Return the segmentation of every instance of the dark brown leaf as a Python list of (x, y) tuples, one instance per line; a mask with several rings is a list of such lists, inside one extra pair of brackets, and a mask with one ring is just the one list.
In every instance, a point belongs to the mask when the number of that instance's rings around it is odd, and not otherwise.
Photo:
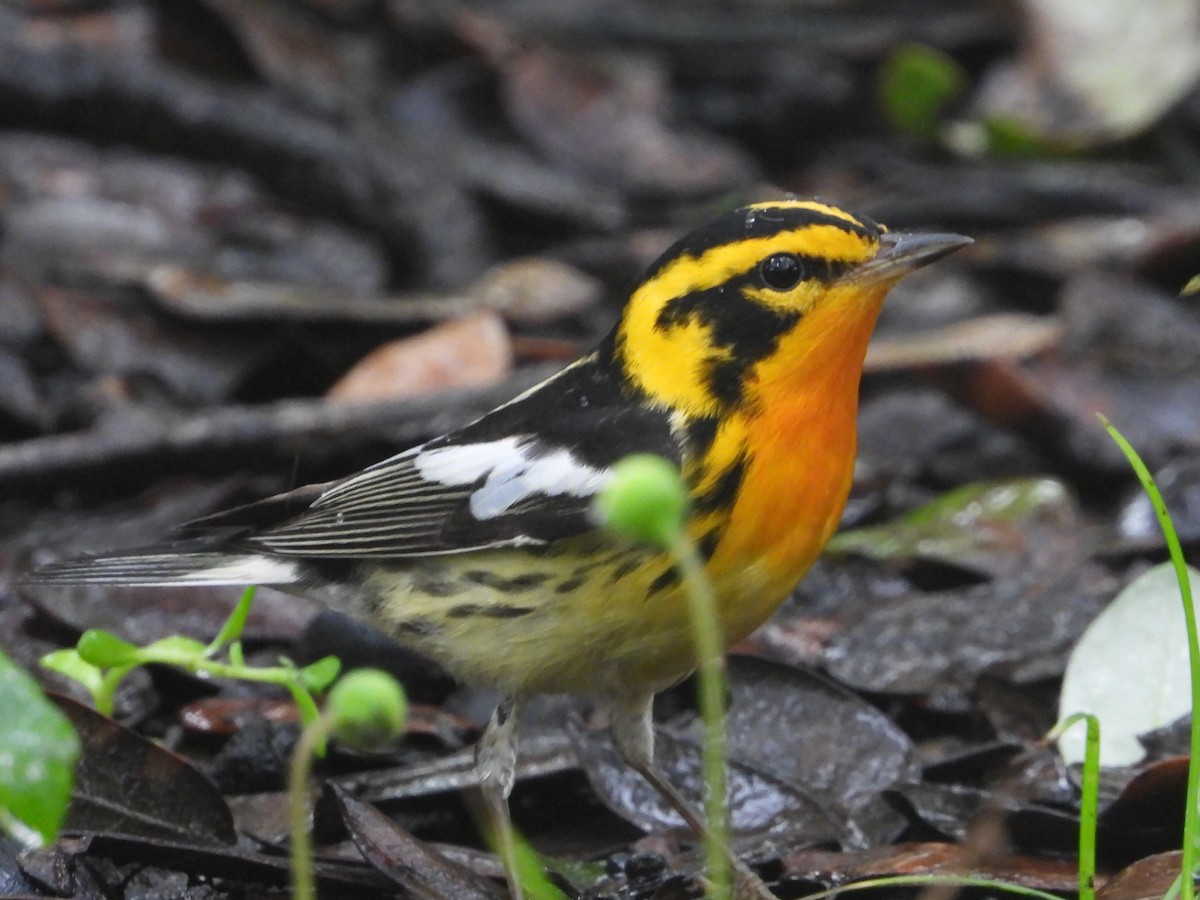
[(78, 733), (83, 747), (64, 830), (69, 832), (110, 833), (154, 839), (180, 840), (195, 844), (233, 844), (236, 840), (231, 812), (218, 790), (187, 761), (89, 708), (60, 695), (54, 698)]
[(429, 848), (372, 806), (354, 798), (346, 791), (335, 786), (333, 790), (351, 837), (365, 858), (382, 873), (416, 897), (431, 900), (452, 897), (468, 900), (496, 900), (505, 894), (498, 886)]
[(1133, 863), (1110, 878), (1097, 893), (1097, 900), (1158, 900), (1166, 895), (1170, 887), (1181, 871), (1182, 853), (1178, 851), (1170, 851), (1144, 858)]

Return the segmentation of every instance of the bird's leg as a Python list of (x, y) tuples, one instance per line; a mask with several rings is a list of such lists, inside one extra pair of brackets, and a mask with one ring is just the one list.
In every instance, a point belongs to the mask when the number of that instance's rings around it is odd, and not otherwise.
[[(680, 816), (701, 842), (707, 842), (708, 830), (702, 815), (676, 787), (655, 767), (653, 759), (654, 743), (652, 712), (653, 694), (613, 701), (609, 706), (610, 732), (618, 753), (627, 764), (641, 775)], [(757, 875), (726, 846), (721, 847), (728, 860), (734, 879), (734, 897), (740, 900), (774, 900), (774, 895)]]
[(521, 706), (513, 696), (501, 698), (475, 749), (475, 765), (493, 834), (492, 838), (499, 852), (513, 900), (523, 900), (523, 892), (519, 877), (517, 847), (509, 809), (508, 800), (515, 783), (517, 750), (516, 728)]

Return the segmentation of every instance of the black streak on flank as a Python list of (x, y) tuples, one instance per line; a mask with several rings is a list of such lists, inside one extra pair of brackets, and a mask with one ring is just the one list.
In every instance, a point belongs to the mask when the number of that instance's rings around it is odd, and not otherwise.
[(478, 617), (502, 619), (518, 618), (533, 612), (533, 608), (500, 605), (462, 604), (450, 608), (447, 612), (447, 616), (451, 618), (469, 618)]
[(466, 579), (482, 586), (486, 586), (503, 593), (511, 593), (531, 590), (540, 586), (549, 580), (551, 576), (545, 573), (529, 573), (511, 578), (504, 578), (485, 570), (472, 570), (465, 573)]
[(635, 571), (640, 567), (642, 561), (637, 558), (627, 560), (621, 564), (614, 570), (610, 580), (614, 584)]
[(706, 532), (698, 541), (698, 549), (702, 557), (706, 560), (710, 560), (715, 552), (721, 538), (723, 529), (721, 528), (715, 528)]
[(398, 623), (396, 627), (401, 634), (411, 635), (419, 637), (428, 637), (437, 633), (440, 629), (437, 624), (427, 619), (421, 618), (417, 618)]
[(697, 510), (701, 512), (732, 508), (745, 474), (746, 464), (746, 456), (740, 456), (723, 471), (709, 488), (695, 498), (694, 504)]
[(651, 584), (648, 590), (648, 597), (649, 597), (679, 583), (679, 573), (673, 568), (669, 568), (656, 578)]

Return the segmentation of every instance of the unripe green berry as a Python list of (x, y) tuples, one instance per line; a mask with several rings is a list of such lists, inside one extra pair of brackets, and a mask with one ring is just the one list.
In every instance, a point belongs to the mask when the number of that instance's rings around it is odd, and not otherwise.
[(596, 508), (602, 521), (613, 530), (633, 540), (666, 547), (674, 543), (683, 532), (688, 508), (688, 496), (677, 469), (664, 458), (648, 454), (639, 454), (624, 458), (615, 465), (609, 482), (597, 497)]
[(327, 707), (331, 720), (332, 734), (345, 743), (360, 749), (368, 749), (381, 746), (397, 737), (405, 726), (407, 710), (406, 698), (400, 686), (392, 676), (378, 669), (359, 669), (349, 673), (336, 683), (330, 692)]

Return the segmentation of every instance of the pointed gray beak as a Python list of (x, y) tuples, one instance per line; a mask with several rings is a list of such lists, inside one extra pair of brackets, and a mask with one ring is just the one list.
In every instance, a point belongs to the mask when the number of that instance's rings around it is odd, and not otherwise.
[(862, 284), (868, 284), (898, 279), (912, 271), (944, 257), (972, 243), (973, 238), (951, 233), (920, 233), (888, 232), (880, 237), (880, 248), (875, 257), (845, 274), (844, 279)]

